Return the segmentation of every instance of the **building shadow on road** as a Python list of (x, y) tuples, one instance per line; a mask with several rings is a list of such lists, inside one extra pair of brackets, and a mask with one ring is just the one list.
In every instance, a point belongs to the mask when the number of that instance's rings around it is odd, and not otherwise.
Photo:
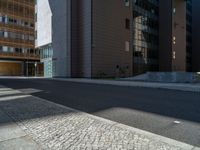
[[(94, 114), (101, 114), (99, 113), (114, 108), (125, 108), (154, 114), (162, 116), (170, 117), (200, 123), (200, 94), (198, 93), (177, 91), (173, 90), (155, 89), (146, 88), (130, 87), (126, 87), (107, 85), (103, 85), (89, 84), (68, 82), (60, 81), (56, 81), (40, 79), (22, 80), (24, 79), (18, 80), (10, 79), (6, 80), (1, 79), (0, 82), (1, 83), (7, 86), (21, 91), (26, 94), (30, 94), (37, 97), (45, 99), (52, 102), (76, 109), (89, 113)], [(1, 103), (7, 103), (5, 102), (0, 102)], [(14, 101), (11, 102), (14, 103)]]
[[(71, 109), (66, 109), (63, 105), (72, 108), (98, 116), (121, 123), (172, 138), (186, 142), (190, 141), (191, 144), (198, 145), (199, 141), (200, 105), (200, 94), (198, 93), (169, 90), (144, 88), (132, 87), (126, 87), (107, 85), (103, 85), (80, 83), (57, 81), (37, 79), (25, 80), (7, 80), (0, 80), (0, 84), (1, 84), (14, 89), (4, 88), (0, 88), (0, 112), (2, 111), (12, 118), (14, 122), (38, 122), (47, 118), (55, 118), (54, 116), (67, 116), (79, 113)], [(4, 117), (0, 115), (0, 126), (4, 126), (5, 124), (9, 124), (12, 120), (1, 118)], [(177, 125), (172, 122), (175, 120), (181, 120), (185, 122), (180, 125)], [(191, 122), (191, 124), (186, 122)]]

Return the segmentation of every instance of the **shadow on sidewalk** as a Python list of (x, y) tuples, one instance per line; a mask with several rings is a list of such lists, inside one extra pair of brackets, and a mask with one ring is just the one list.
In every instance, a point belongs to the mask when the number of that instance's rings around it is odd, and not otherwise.
[(7, 115), (14, 120), (3, 118), (5, 116), (0, 116), (0, 126), (5, 124), (9, 124), (11, 122), (9, 121), (20, 122), (34, 120), (47, 117), (56, 116), (67, 114), (76, 113), (75, 111), (69, 110), (57, 105), (48, 102), (42, 99), (29, 95), (25, 95), (21, 93), (22, 94), (12, 94), (8, 95), (0, 96), (0, 111), (4, 112)]

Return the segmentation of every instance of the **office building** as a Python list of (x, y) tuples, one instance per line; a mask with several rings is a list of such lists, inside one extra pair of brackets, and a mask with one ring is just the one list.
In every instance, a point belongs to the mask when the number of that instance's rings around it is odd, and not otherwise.
[(159, 37), (159, 4), (158, 0), (134, 0), (133, 3), (133, 63), (133, 74), (139, 74), (144, 73), (147, 71), (158, 71), (159, 64), (158, 63), (158, 59), (159, 49), (158, 45)]
[(37, 1), (35, 8), (36, 6), (36, 17), (37, 15), (36, 24), (36, 32), (37, 34), (35, 42), (35, 46), (40, 52), (41, 63), (43, 63), (44, 67), (44, 76), (47, 77), (53, 77), (53, 62), (52, 58), (53, 58), (52, 39), (52, 13), (49, 2), (48, 0), (37, 0), (36, 3)]
[(30, 75), (34, 75), (42, 70), (42, 66), (36, 63), (40, 61), (39, 52), (34, 49), (35, 45), (35, 4), (34, 0), (0, 0), (0, 75), (13, 76)]
[[(132, 56), (132, 3), (128, 0), (124, 1), (108, 0), (110, 1), (74, 0), (62, 0), (58, 1), (50, 0), (39, 0), (37, 4), (38, 11), (37, 14), (38, 17), (37, 22), (37, 38), (36, 43), (38, 43), (37, 47), (41, 48), (41, 53), (48, 51), (45, 46), (49, 47), (50, 51), (53, 50), (52, 56), (47, 56), (50, 61), (49, 66), (52, 66), (52, 76), (57, 77), (84, 77), (88, 78), (95, 77), (124, 76), (128, 76), (132, 75)], [(42, 43), (40, 39), (45, 37), (45, 33), (41, 35), (42, 30), (47, 28), (46, 35), (52, 35), (52, 38)], [(52, 14), (48, 17), (40, 17), (46, 12)], [(48, 22), (52, 22), (52, 26), (48, 26)], [(49, 76), (48, 72), (46, 75)]]
[(174, 71), (181, 71), (185, 72), (188, 71), (192, 71), (192, 0), (174, 0), (162, 1), (162, 0), (158, 3), (160, 3), (159, 8), (159, 32), (159, 67), (160, 65), (159, 71), (169, 72)]
[[(59, 77), (84, 77), (88, 78), (105, 77), (112, 77), (116, 76), (125, 77), (140, 74), (149, 71), (175, 72), (184, 71), (194, 71), (194, 49), (193, 51), (194, 40), (192, 31), (194, 26), (193, 4), (192, 0), (112, 0), (106, 1), (80, 0), (60, 0), (55, 2), (54, 0), (38, 0), (37, 13), (38, 18), (37, 23), (37, 47), (41, 49), (42, 59), (46, 67), (46, 76)], [(46, 39), (46, 42), (40, 42)]]

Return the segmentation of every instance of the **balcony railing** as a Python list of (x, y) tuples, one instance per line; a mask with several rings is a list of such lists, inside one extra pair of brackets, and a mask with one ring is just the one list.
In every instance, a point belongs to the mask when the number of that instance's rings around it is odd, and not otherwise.
[(4, 4), (9, 4), (17, 6), (21, 6), (34, 10), (35, 6), (35, 0), (31, 1), (23, 0), (0, 0), (0, 2), (3, 6), (3, 4), (6, 5)]
[(34, 41), (26, 40), (17, 39), (5, 38), (0, 38), (0, 45), (8, 46), (15, 47), (20, 47), (33, 48), (34, 49), (35, 48)]
[(35, 17), (34, 15), (34, 11), (33, 10), (31, 14), (30, 14), (19, 11), (15, 11), (10, 9), (4, 8), (1, 7), (0, 10), (1, 14), (4, 15), (8, 15), (14, 18), (16, 17), (26, 20), (34, 21)]
[(40, 55), (27, 53), (23, 53), (9, 52), (0, 52), (0, 58), (9, 59), (25, 60), (40, 60)]
[(6, 29), (8, 31), (13, 31), (19, 33), (34, 35), (35, 31), (34, 28), (30, 28), (17, 25), (13, 24), (9, 24), (1, 23), (0, 21), (0, 29)]
[(31, 2), (32, 1), (20, 0), (9, 0), (9, 1), (17, 3), (21, 5), (22, 4), (26, 6), (30, 7), (34, 9), (35, 5), (35, 1), (34, 0)]

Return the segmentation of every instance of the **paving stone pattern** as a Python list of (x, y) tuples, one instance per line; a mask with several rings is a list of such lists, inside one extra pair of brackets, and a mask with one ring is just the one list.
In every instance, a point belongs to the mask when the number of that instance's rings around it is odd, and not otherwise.
[(23, 98), (8, 100), (0, 100), (0, 109), (4, 112), (16, 122), (24, 131), (28, 135), (37, 143), (41, 145), (41, 149), (49, 150), (116, 150), (177, 150), (182, 149), (175, 145), (171, 145), (163, 141), (154, 139), (149, 136), (144, 135), (122, 127), (118, 126), (118, 123), (98, 118), (85, 113), (81, 112), (62, 106), (58, 105), (36, 97), (28, 96)]

